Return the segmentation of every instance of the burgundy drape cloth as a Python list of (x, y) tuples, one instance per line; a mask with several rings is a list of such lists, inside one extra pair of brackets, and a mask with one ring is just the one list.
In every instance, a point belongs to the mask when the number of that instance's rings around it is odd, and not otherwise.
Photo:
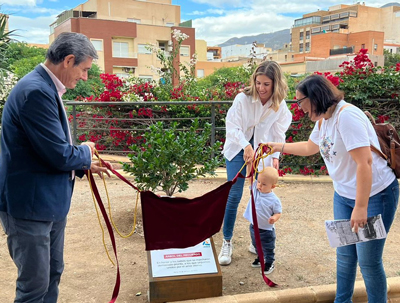
[(160, 197), (149, 191), (141, 192), (141, 199), (144, 235), (145, 237), (146, 250), (150, 250), (176, 248), (184, 248), (196, 245), (220, 231), (224, 217), (225, 209), (229, 192), (232, 185), (236, 181), (236, 177), (233, 181), (229, 181), (202, 196), (196, 198), (190, 199), (179, 197), (174, 198), (168, 197)]

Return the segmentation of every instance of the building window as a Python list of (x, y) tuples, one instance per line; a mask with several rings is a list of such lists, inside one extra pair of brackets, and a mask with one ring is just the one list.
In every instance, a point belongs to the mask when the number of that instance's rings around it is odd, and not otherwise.
[(357, 12), (353, 11), (350, 11), (349, 13), (350, 17), (357, 17)]
[(330, 16), (332, 17), (329, 19), (334, 20), (339, 19), (340, 15), (338, 14), (334, 14)]
[(138, 78), (141, 79), (145, 80), (147, 82), (151, 82), (153, 80), (153, 76), (151, 75), (139, 75)]
[(199, 78), (203, 78), (205, 74), (204, 71), (204, 69), (198, 69), (197, 72), (197, 77)]
[(113, 42), (113, 57), (126, 58), (130, 57), (129, 56), (129, 49), (128, 42)]
[(374, 44), (374, 50), (377, 50), (378, 46), (377, 44)]
[(181, 46), (180, 49), (180, 55), (183, 56), (190, 56), (189, 50), (189, 46)]
[(294, 25), (294, 27), (298, 27), (307, 25), (312, 24), (321, 24), (321, 17), (319, 16), (315, 16), (311, 17), (303, 18), (295, 20)]
[(287, 62), (287, 55), (285, 55), (285, 62)]
[(330, 14), (329, 16), (323, 16), (322, 21), (324, 23), (329, 22), (331, 18)]
[(122, 79), (124, 79), (129, 77), (129, 74), (125, 73), (116, 73), (116, 77), (117, 76)]
[(164, 51), (167, 49), (167, 44), (168, 43), (159, 41), (158, 44), (159, 48)]
[(317, 28), (312, 28), (311, 32), (312, 30), (312, 33), (318, 33), (322, 30), (321, 29), (320, 27), (315, 27)]
[(152, 52), (151, 50), (147, 49), (146, 44), (138, 44), (138, 53), (141, 54), (151, 54)]
[(54, 32), (54, 30), (57, 25), (56, 21), (55, 23), (51, 24), (50, 27), (50, 34), (53, 34)]
[(304, 32), (300, 32), (300, 40), (303, 40)]
[(305, 45), (305, 51), (308, 52), (310, 51), (310, 44), (308, 41)]
[(307, 40), (310, 39), (310, 31), (306, 31), (306, 38)]
[(322, 26), (321, 29), (323, 32), (326, 32), (330, 30), (330, 26), (328, 25), (326, 26)]
[(91, 38), (91, 42), (96, 50), (97, 51), (103, 51), (103, 42), (102, 40), (92, 39)]

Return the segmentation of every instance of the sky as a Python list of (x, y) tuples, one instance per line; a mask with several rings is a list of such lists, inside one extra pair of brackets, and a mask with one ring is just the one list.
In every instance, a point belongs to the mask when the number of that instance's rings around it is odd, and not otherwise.
[[(193, 25), (196, 29), (196, 39), (206, 40), (209, 47), (220, 44), (231, 38), (268, 33), (290, 28), (295, 19), (301, 18), (303, 14), (319, 10), (326, 10), (330, 7), (339, 4), (352, 4), (358, 2), (350, 0), (341, 2), (337, 0), (307, 0), (301, 1), (277, 0), (273, 1), (257, 0), (172, 0), (172, 4), (181, 6), (181, 22), (193, 19)], [(72, 9), (86, 0), (0, 0), (0, 12), (9, 14), (9, 30), (16, 29), (19, 37), (15, 37), (20, 41), (44, 44), (48, 43), (49, 31), (49, 25), (55, 21), (58, 14), (66, 10)], [(365, 1), (366, 6), (379, 7), (393, 1), (388, 0)]]

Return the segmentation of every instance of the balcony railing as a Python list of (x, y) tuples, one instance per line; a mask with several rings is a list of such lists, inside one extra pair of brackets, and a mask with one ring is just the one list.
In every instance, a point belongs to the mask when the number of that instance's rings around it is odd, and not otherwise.
[(115, 54), (114, 52), (113, 57), (114, 58), (122, 58), (137, 59), (138, 57), (138, 53), (136, 52), (127, 52), (129, 53), (119, 54)]

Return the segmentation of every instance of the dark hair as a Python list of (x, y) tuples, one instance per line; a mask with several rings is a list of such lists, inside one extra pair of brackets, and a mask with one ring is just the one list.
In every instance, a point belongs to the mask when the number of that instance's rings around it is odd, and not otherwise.
[(56, 65), (60, 63), (64, 60), (66, 56), (71, 55), (71, 54), (75, 56), (74, 65), (78, 65), (89, 57), (93, 59), (97, 59), (98, 57), (97, 53), (93, 45), (90, 41), (85, 35), (78, 33), (66, 32), (59, 34), (50, 46), (47, 52), (46, 57), (50, 62)]
[(300, 92), (306, 97), (308, 97), (311, 103), (311, 109), (315, 114), (320, 115), (326, 113), (328, 109), (333, 105), (341, 101), (344, 97), (344, 93), (335, 86), (327, 79), (321, 75), (314, 74), (307, 77), (303, 80), (296, 86), (296, 90)]
[(271, 107), (276, 111), (279, 109), (280, 104), (287, 94), (288, 88), (285, 77), (282, 71), (280, 66), (277, 62), (273, 61), (264, 61), (258, 66), (254, 72), (251, 77), (251, 81), (250, 86), (245, 88), (243, 92), (247, 95), (251, 95), (255, 101), (258, 97), (258, 93), (256, 87), (256, 78), (260, 75), (264, 75), (271, 79), (273, 83), (272, 105)]

